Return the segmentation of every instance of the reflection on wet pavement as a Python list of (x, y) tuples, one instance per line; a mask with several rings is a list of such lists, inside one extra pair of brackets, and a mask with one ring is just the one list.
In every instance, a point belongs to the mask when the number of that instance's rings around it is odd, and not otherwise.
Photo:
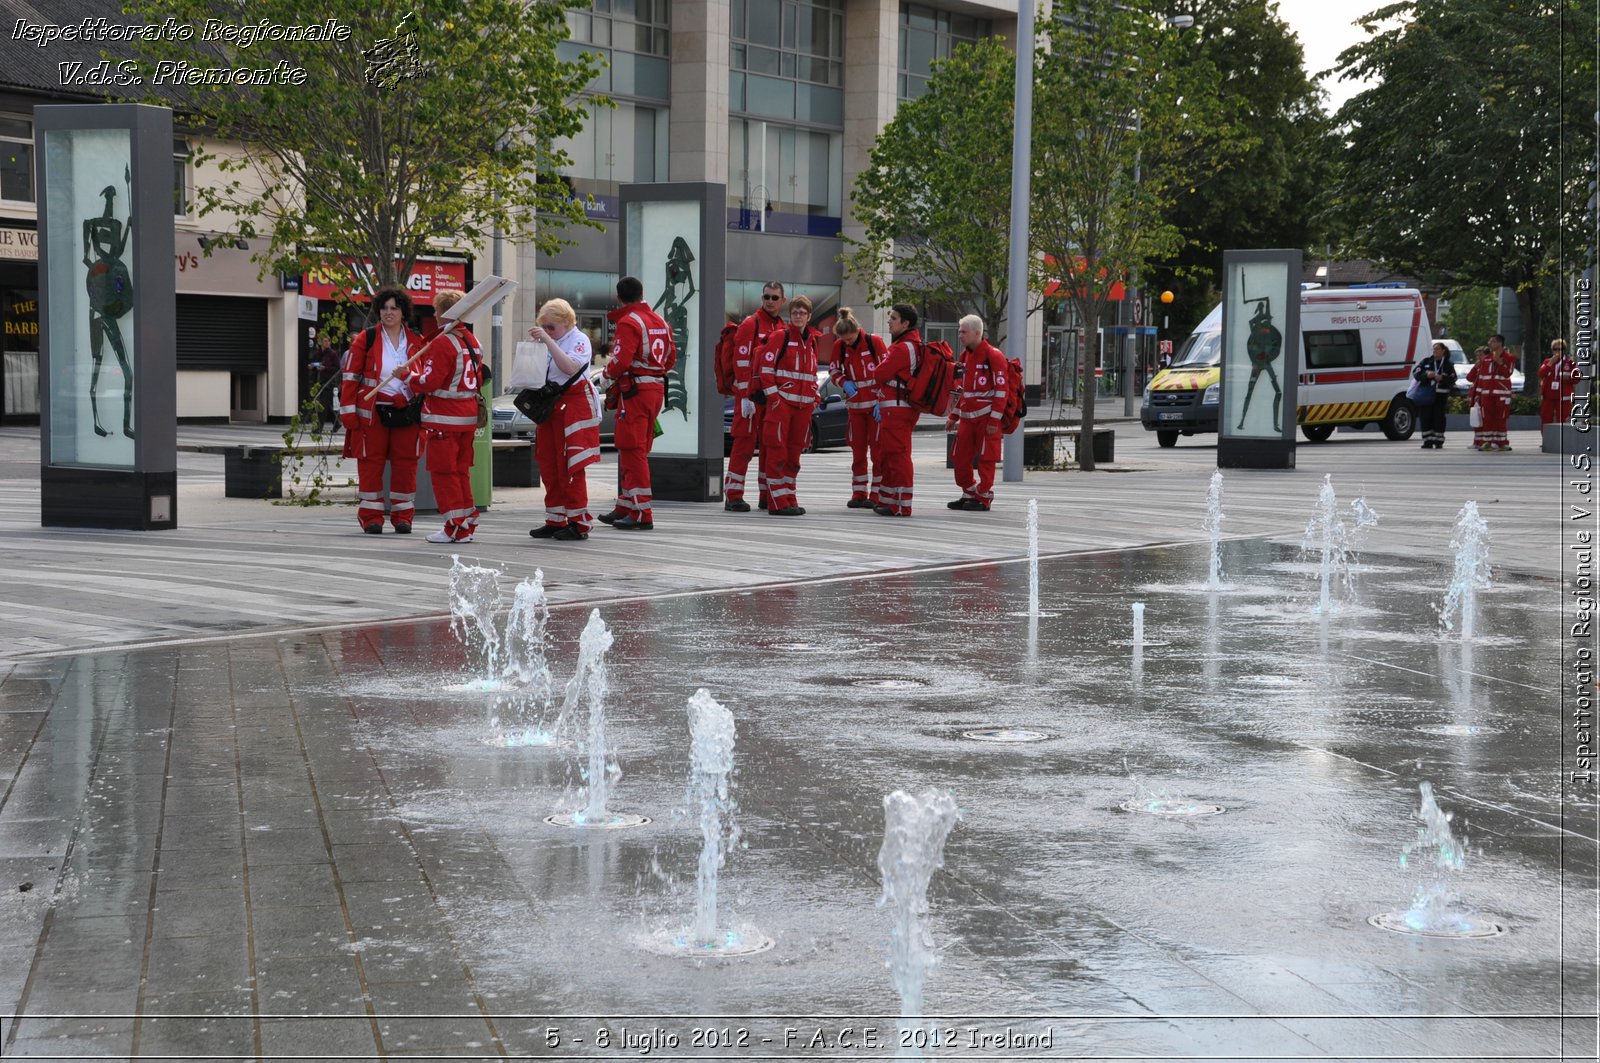
[[(609, 609), (607, 739), (617, 758), (612, 804), (651, 819), (626, 831), (574, 831), (544, 823), (584, 794), (580, 748), (490, 744), (495, 692), (475, 689), (446, 622), (160, 648), (19, 665), (0, 680), (0, 1031), (6, 1054), (395, 1054), (850, 1058), (893, 1054), (899, 1000), (883, 966), (889, 930), (876, 865), (886, 792), (950, 790), (962, 813), (928, 893), (943, 961), (926, 986), (927, 1056), (1026, 1058), (1193, 1056), (1307, 1057), (1553, 1055), (1594, 1040), (1594, 1013), (1593, 898), (1571, 887), (1594, 875), (1594, 839), (1563, 815), (1556, 617), (1550, 585), (1504, 578), (1478, 599), (1478, 642), (1438, 635), (1437, 607), (1449, 572), (1406, 570), (1407, 587), (1356, 565), (1357, 599), (1317, 616), (1318, 580), (1290, 550), (1254, 540), (1222, 544), (1229, 593), (1204, 594), (1205, 546), (1045, 560), (1040, 618), (1028, 624), (1026, 565), (988, 565), (767, 590), (630, 602)], [(776, 944), (762, 955), (694, 962), (640, 947), (692, 911), (702, 832), (688, 806), (686, 701), (700, 686), (733, 711), (739, 733), (732, 787), (741, 831), (720, 872), (720, 925), (757, 927)], [(1508, 933), (1480, 942), (1412, 939), (1370, 927), (1369, 916), (1403, 906), (1417, 884), (1399, 860), (1427, 779), (1472, 855), (1453, 888)], [(548, 628), (556, 683), (570, 676), (587, 609), (554, 608)], [(1151, 796), (1226, 809), (1214, 816), (1130, 815), (1140, 786)], [(1147, 603), (1141, 668), (1132, 669), (1128, 603)]]

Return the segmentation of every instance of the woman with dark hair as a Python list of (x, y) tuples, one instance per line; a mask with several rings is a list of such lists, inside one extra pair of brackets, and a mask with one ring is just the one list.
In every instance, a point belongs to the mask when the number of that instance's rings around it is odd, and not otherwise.
[(356, 517), (364, 533), (381, 535), (385, 514), (384, 467), (390, 466), (388, 506), (389, 519), (396, 534), (410, 534), (414, 518), (417, 469), (421, 451), (421, 427), (409, 412), (413, 396), (402, 375), (395, 374), (422, 347), (422, 337), (406, 325), (413, 307), (407, 293), (400, 287), (384, 287), (375, 294), (372, 303), (380, 323), (357, 334), (351, 344), (341, 388), (341, 422), (346, 430), (350, 455), (357, 459), (359, 505)]
[(882, 415), (877, 406), (879, 388), (873, 374), (888, 349), (882, 338), (863, 329), (850, 308), (842, 307), (838, 310), (834, 331), (839, 340), (830, 377), (845, 392), (848, 419), (847, 438), (852, 451), (852, 488), (848, 508), (873, 508), (879, 504), (879, 483), (883, 470), (877, 418)]
[(919, 315), (910, 304), (895, 304), (887, 319), (893, 341), (872, 375), (880, 386), (877, 405), (880, 417), (879, 432), (883, 469), (879, 490), (880, 503), (873, 511), (880, 516), (911, 516), (914, 472), (911, 456), (912, 435), (919, 413), (905, 400), (906, 387), (912, 380), (917, 359), (921, 356), (923, 342), (917, 330)]
[(1422, 449), (1442, 449), (1444, 445), (1448, 402), (1456, 383), (1456, 373), (1447, 347), (1443, 343), (1435, 342), (1428, 357), (1418, 362), (1412, 374), (1416, 384), (1412, 390), (1420, 396), (1415, 399), (1422, 428)]

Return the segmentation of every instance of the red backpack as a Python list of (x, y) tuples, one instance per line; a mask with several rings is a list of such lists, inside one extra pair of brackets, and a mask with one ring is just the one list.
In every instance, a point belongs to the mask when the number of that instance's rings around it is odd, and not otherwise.
[(1028, 410), (1025, 395), (1022, 364), (1017, 358), (1008, 358), (1009, 379), (1006, 396), (1006, 404), (1002, 412), (1001, 423), (1001, 434), (1011, 434), (1017, 429)]
[(953, 351), (942, 339), (923, 344), (914, 361), (911, 379), (905, 390), (907, 403), (918, 411), (947, 417), (953, 407), (955, 387), (955, 367)]
[(725, 325), (714, 349), (714, 360), (716, 389), (719, 394), (732, 397), (735, 393), (734, 385), (736, 350), (734, 339), (738, 328), (738, 324), (730, 323)]

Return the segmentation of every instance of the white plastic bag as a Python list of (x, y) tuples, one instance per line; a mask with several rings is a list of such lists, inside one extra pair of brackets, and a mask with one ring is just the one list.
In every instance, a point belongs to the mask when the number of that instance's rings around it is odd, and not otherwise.
[(1475, 404), (1470, 407), (1469, 416), (1469, 426), (1474, 429), (1482, 428), (1483, 422), (1483, 408), (1480, 404)]
[(511, 390), (542, 387), (547, 379), (550, 361), (550, 356), (545, 344), (531, 341), (519, 341), (515, 347), (511, 372), (506, 387)]

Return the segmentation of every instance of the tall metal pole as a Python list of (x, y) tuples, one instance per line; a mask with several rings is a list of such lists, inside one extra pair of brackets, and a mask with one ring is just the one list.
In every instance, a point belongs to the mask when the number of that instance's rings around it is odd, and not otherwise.
[[(1129, 324), (1123, 370), (1124, 416), (1135, 416), (1134, 368), (1137, 348), (1138, 311), (1140, 296), (1138, 273), (1136, 267), (1131, 273), (1127, 304)], [(1133, 175), (1136, 196), (1142, 188), (1142, 112), (1135, 112), (1135, 131), (1136, 151)]]
[[(1031, 198), (1031, 139), (1035, 36), (1035, 11), (1037, 0), (1020, 0), (1017, 32), (1011, 200), (1010, 250), (1006, 342), (1009, 354), (1027, 366), (1027, 333), (1028, 283), (1030, 260), (1029, 221)], [(1008, 483), (1023, 480), (1023, 425), (1003, 440), (1003, 480)]]

